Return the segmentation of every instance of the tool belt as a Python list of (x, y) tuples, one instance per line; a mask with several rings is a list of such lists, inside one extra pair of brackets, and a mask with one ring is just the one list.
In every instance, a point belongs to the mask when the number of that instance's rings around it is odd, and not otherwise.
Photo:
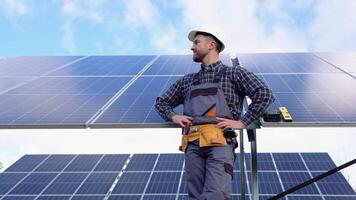
[(182, 139), (181, 144), (179, 148), (180, 151), (185, 152), (187, 148), (189, 142), (192, 142), (198, 139), (199, 139), (199, 143), (200, 147), (224, 146), (228, 145), (227, 144), (227, 143), (222, 129), (218, 128), (215, 124), (205, 124), (203, 125), (198, 125), (185, 128), (182, 129)]

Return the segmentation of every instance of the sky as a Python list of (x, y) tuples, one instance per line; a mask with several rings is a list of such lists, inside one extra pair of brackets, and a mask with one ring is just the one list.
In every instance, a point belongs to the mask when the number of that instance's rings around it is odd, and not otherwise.
[[(188, 32), (193, 29), (213, 25), (224, 32), (225, 53), (232, 55), (249, 52), (335, 52), (356, 51), (356, 0), (275, 0), (271, 1), (261, 0), (198, 0), (129, 0), (125, 1), (95, 0), (0, 0), (0, 56), (37, 55), (125, 55), (190, 54), (190, 43), (187, 38)], [(5, 168), (10, 165), (22, 155), (30, 153), (128, 153), (151, 152), (178, 152), (179, 130), (175, 129), (111, 129), (99, 130), (33, 130), (0, 130), (0, 160)], [(259, 130), (259, 150), (267, 152), (290, 151), (327, 151), (338, 165), (342, 164), (356, 157), (356, 128), (308, 128), (280, 129), (267, 128)], [(356, 189), (356, 166), (342, 171)], [(159, 144), (151, 144), (152, 138), (163, 141)]]

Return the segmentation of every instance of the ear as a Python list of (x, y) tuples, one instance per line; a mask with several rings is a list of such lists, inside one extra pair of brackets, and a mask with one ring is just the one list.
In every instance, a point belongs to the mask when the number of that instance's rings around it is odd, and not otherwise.
[(210, 43), (209, 48), (210, 49), (214, 50), (219, 51), (217, 50), (218, 46), (217, 42), (214, 40), (213, 39)]
[(211, 40), (210, 42), (209, 40), (209, 44), (208, 47), (209, 45), (209, 50), (214, 49), (218, 48), (217, 47), (217, 43), (213, 40)]

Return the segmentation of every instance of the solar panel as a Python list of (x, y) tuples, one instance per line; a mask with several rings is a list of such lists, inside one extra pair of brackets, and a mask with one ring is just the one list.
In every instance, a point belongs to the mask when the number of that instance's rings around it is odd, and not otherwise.
[(356, 73), (356, 53), (354, 52), (345, 52), (341, 53), (316, 53), (317, 56), (322, 59), (338, 68), (339, 68), (344, 71), (353, 74), (351, 73)]
[(124, 86), (129, 79), (128, 77), (47, 77), (40, 78), (32, 82), (7, 92), (1, 96), (0, 106), (3, 108), (0, 112), (0, 124), (5, 125), (32, 125), (71, 124), (75, 125), (78, 124), (84, 126), (87, 121), (111, 98)]
[(105, 76), (126, 75), (135, 75), (156, 56), (147, 56), (141, 55), (143, 56), (92, 56), (68, 66), (55, 71), (49, 74), (49, 76)]
[(338, 73), (340, 74), (315, 74), (269, 75), (259, 75), (272, 89), (277, 100), (269, 107), (269, 110), (275, 110), (282, 106), (287, 107), (287, 108), (293, 119), (293, 123), (270, 123), (264, 122), (263, 126), (276, 126), (280, 125), (291, 126), (295, 125), (304, 126), (309, 126), (319, 124), (333, 125), (348, 124), (355, 124), (356, 120), (356, 116), (353, 114), (356, 112), (356, 108), (353, 102), (356, 102), (356, 92), (355, 94), (356, 83), (352, 78), (344, 74)]
[(5, 57), (2, 59), (0, 59), (0, 67), (1, 71), (0, 76), (4, 77), (5, 76), (40, 76), (57, 69), (63, 67), (67, 64), (71, 63), (83, 57), (77, 56), (22, 56), (18, 57)]
[(300, 73), (341, 73), (343, 72), (328, 63), (322, 60), (313, 54), (311, 53), (251, 53), (249, 54), (237, 54), (238, 59), (241, 66), (247, 69), (252, 72), (260, 74), (291, 74)]
[[(0, 60), (0, 80), (0, 127), (57, 127), (135, 127), (165, 127), (173, 125), (164, 121), (156, 112), (153, 106), (156, 98), (181, 76), (200, 70), (200, 65), (192, 61), (191, 55), (144, 55), (140, 56), (102, 56), (74, 57), (59, 56), (25, 57), (5, 57)], [(356, 98), (355, 92), (356, 84), (355, 79), (349, 74), (355, 73), (353, 64), (354, 54), (350, 53), (263, 53), (259, 54), (237, 54), (240, 64), (249, 70), (256, 73), (270, 85), (278, 99), (269, 109), (275, 109), (281, 106), (286, 106), (294, 118), (292, 123), (271, 123), (263, 122), (263, 126), (355, 126), (356, 120), (354, 102)], [(219, 57), (226, 65), (232, 65), (230, 55), (223, 54)], [(182, 114), (182, 105), (174, 111)], [(350, 69), (344, 66), (351, 66)]]
[[(19, 163), (34, 162), (38, 164), (29, 171), (23, 172), (7, 170), (0, 174), (0, 199), (34, 199), (59, 200), (63, 199), (90, 200), (109, 199), (113, 200), (128, 199), (188, 199), (186, 187), (186, 177), (183, 169), (184, 159), (184, 154), (134, 154), (130, 156), (126, 154), (114, 155), (25, 155), (9, 168), (17, 169), (13, 166), (20, 166)], [(259, 185), (260, 199), (268, 199), (274, 195), (328, 170), (335, 165), (327, 153), (261, 153), (257, 155), (261, 162), (259, 174)], [(291, 199), (295, 200), (302, 199), (356, 199), (356, 194), (341, 173), (336, 173), (282, 199)], [(240, 199), (240, 171), (235, 169), (232, 184), (232, 199)], [(246, 192), (247, 199), (251, 199), (251, 171), (248, 167), (244, 175), (247, 179)], [(108, 163), (114, 163), (115, 172), (107, 168)], [(246, 166), (249, 161), (251, 155), (246, 153)], [(322, 163), (319, 168), (309, 168), (317, 165), (317, 163)], [(75, 170), (69, 171), (64, 170), (70, 166)], [(83, 165), (89, 165), (89, 168), (78, 167)], [(270, 168), (270, 162), (277, 167)], [(116, 167), (124, 163), (120, 170)], [(150, 167), (137, 167), (140, 165), (147, 165)], [(103, 169), (103, 171), (95, 171), (95, 169)], [(298, 167), (290, 167), (295, 164)], [(69, 166), (63, 169), (64, 165)], [(173, 167), (174, 163), (178, 166)], [(115, 165), (116, 162), (121, 164)]]

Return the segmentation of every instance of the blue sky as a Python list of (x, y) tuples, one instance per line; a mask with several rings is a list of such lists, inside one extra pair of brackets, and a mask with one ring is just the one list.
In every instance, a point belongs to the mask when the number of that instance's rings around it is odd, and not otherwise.
[(115, 1), (111, 0), (50, 0), (46, 1), (26, 0), (3, 0), (0, 6), (0, 55), (66, 55), (165, 54), (184, 54), (189, 53), (190, 44), (187, 38), (187, 33), (193, 28), (209, 25), (217, 26), (226, 34), (227, 53), (244, 52), (280, 52), (303, 51), (355, 51), (356, 47), (356, 17), (353, 13), (356, 8), (356, 2), (352, 0), (308, 0), (290, 1), (276, 0), (272, 1), (260, 0), (239, 1), (227, 0), (222, 1), (172, 0), (168, 1), (146, 0)]

